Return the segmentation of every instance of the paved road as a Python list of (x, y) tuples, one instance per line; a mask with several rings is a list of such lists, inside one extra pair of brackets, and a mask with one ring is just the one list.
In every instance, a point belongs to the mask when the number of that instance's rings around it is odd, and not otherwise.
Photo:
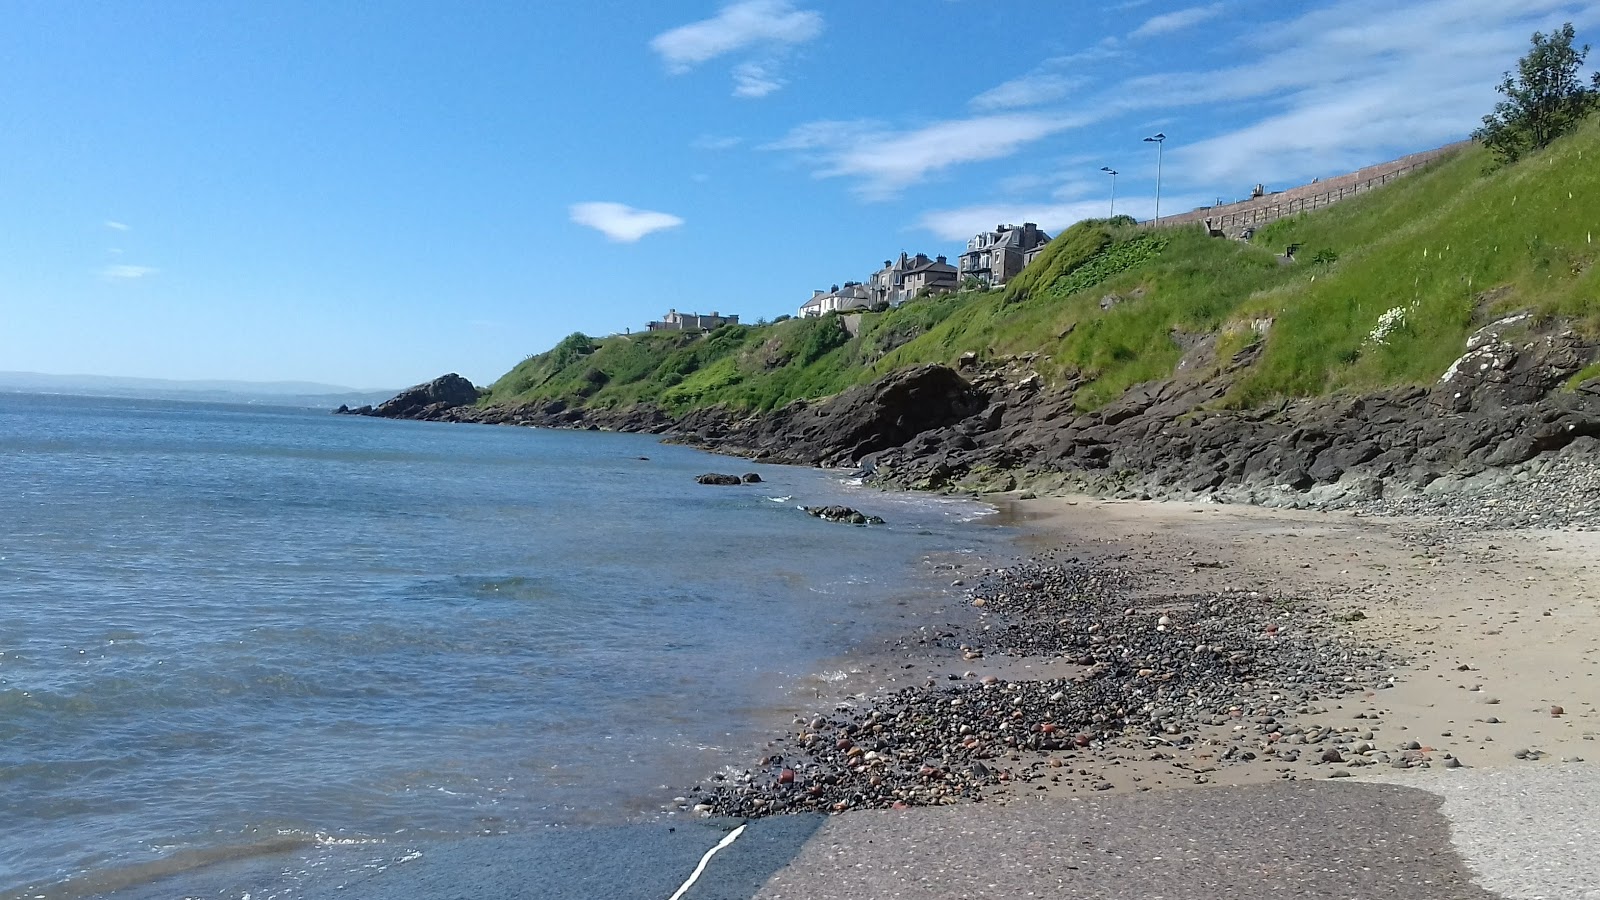
[(1142, 900), (1220, 900), (1254, 896), (1382, 900), (1486, 900), (1497, 896), (1470, 884), (1471, 873), (1453, 848), (1439, 797), (1410, 787), (1303, 781), (1241, 788), (1216, 788), (973, 807), (866, 813), (832, 819), (811, 840), (791, 865), (776, 874), (756, 895), (761, 900), (798, 900), (1070, 897), (1135, 898)]

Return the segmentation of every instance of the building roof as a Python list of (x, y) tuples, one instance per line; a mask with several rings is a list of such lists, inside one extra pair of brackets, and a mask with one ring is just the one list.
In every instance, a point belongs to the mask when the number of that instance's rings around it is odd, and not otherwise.
[(957, 273), (956, 267), (951, 265), (946, 262), (942, 262), (935, 260), (930, 260), (925, 263), (915, 266), (906, 270), (906, 274), (914, 274), (927, 271)]

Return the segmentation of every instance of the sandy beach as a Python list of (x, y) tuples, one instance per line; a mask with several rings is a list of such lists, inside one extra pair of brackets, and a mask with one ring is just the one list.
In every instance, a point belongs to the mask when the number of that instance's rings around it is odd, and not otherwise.
[[(839, 696), (861, 690), (829, 715), (796, 722), (795, 734), (774, 743), (748, 781), (709, 803), (717, 812), (747, 815), (804, 808), (835, 812), (861, 807), (1098, 794), (1317, 779), (1401, 779), (1422, 771), (1581, 762), (1596, 751), (1596, 591), (1589, 577), (1600, 533), (1580, 530), (1486, 530), (1447, 521), (1212, 504), (994, 495), (1003, 518), (1024, 530), (1018, 557), (951, 568), (955, 582), (968, 587), (968, 607), (864, 665)], [(1116, 659), (1166, 653), (1191, 632), (1207, 660), (1229, 647), (1238, 663), (1212, 683), (1192, 662), (1163, 659), (1119, 668)], [(1077, 649), (1052, 643), (1084, 625), (1098, 617)], [(1040, 571), (1066, 578), (1067, 588), (1036, 585)], [(1006, 647), (1031, 631), (1040, 636), (1021, 652)], [(1057, 633), (1047, 618), (1069, 609)], [(1076, 707), (1062, 694), (1090, 696)], [(1087, 579), (1082, 607), (1076, 579)]]
[(1301, 597), (1321, 603), (1339, 617), (1352, 638), (1391, 649), (1405, 662), (1395, 672), (1394, 688), (1374, 694), (1368, 709), (1339, 708), (1308, 718), (1323, 725), (1374, 731), (1380, 749), (1414, 740), (1430, 748), (1423, 760), (1450, 752), (1467, 766), (1522, 765), (1532, 758), (1575, 762), (1594, 754), (1600, 686), (1595, 680), (1600, 621), (1594, 614), (1600, 595), (1591, 570), (1600, 558), (1600, 532), (1532, 529), (1493, 531), (1455, 527), (1443, 521), (1265, 509), (1257, 507), (1060, 498), (1026, 501), (1036, 542), (1100, 545), (1107, 556), (1145, 573), (1149, 583), (1187, 591), (1242, 590)]

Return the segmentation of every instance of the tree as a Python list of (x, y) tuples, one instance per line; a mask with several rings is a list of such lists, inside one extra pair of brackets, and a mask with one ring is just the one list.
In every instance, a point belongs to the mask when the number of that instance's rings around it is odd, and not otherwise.
[(1536, 32), (1532, 37), (1532, 49), (1519, 61), (1516, 73), (1507, 72), (1497, 90), (1506, 97), (1495, 105), (1494, 112), (1483, 119), (1483, 126), (1472, 134), (1474, 138), (1489, 147), (1501, 162), (1513, 162), (1528, 153), (1541, 149), (1572, 129), (1595, 105), (1600, 92), (1600, 72), (1594, 76), (1591, 87), (1585, 87), (1579, 73), (1591, 47), (1573, 48), (1575, 33), (1571, 22), (1549, 35)]

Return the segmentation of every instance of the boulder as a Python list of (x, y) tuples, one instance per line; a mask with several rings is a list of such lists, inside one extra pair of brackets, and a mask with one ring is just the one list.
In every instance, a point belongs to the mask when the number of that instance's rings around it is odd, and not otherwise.
[(696, 479), (697, 483), (704, 485), (736, 486), (746, 483), (737, 475), (714, 473), (701, 474)]
[(469, 380), (455, 373), (450, 373), (423, 384), (412, 386), (367, 413), (373, 416), (398, 419), (440, 418), (441, 414), (456, 407), (471, 406), (478, 401), (481, 392)]
[(763, 480), (759, 474), (755, 473), (747, 473), (742, 476), (743, 483), (750, 484), (761, 483)]
[(839, 505), (816, 507), (803, 507), (804, 511), (811, 516), (827, 521), (855, 525), (884, 524), (884, 520), (879, 517), (865, 514), (850, 507)]

